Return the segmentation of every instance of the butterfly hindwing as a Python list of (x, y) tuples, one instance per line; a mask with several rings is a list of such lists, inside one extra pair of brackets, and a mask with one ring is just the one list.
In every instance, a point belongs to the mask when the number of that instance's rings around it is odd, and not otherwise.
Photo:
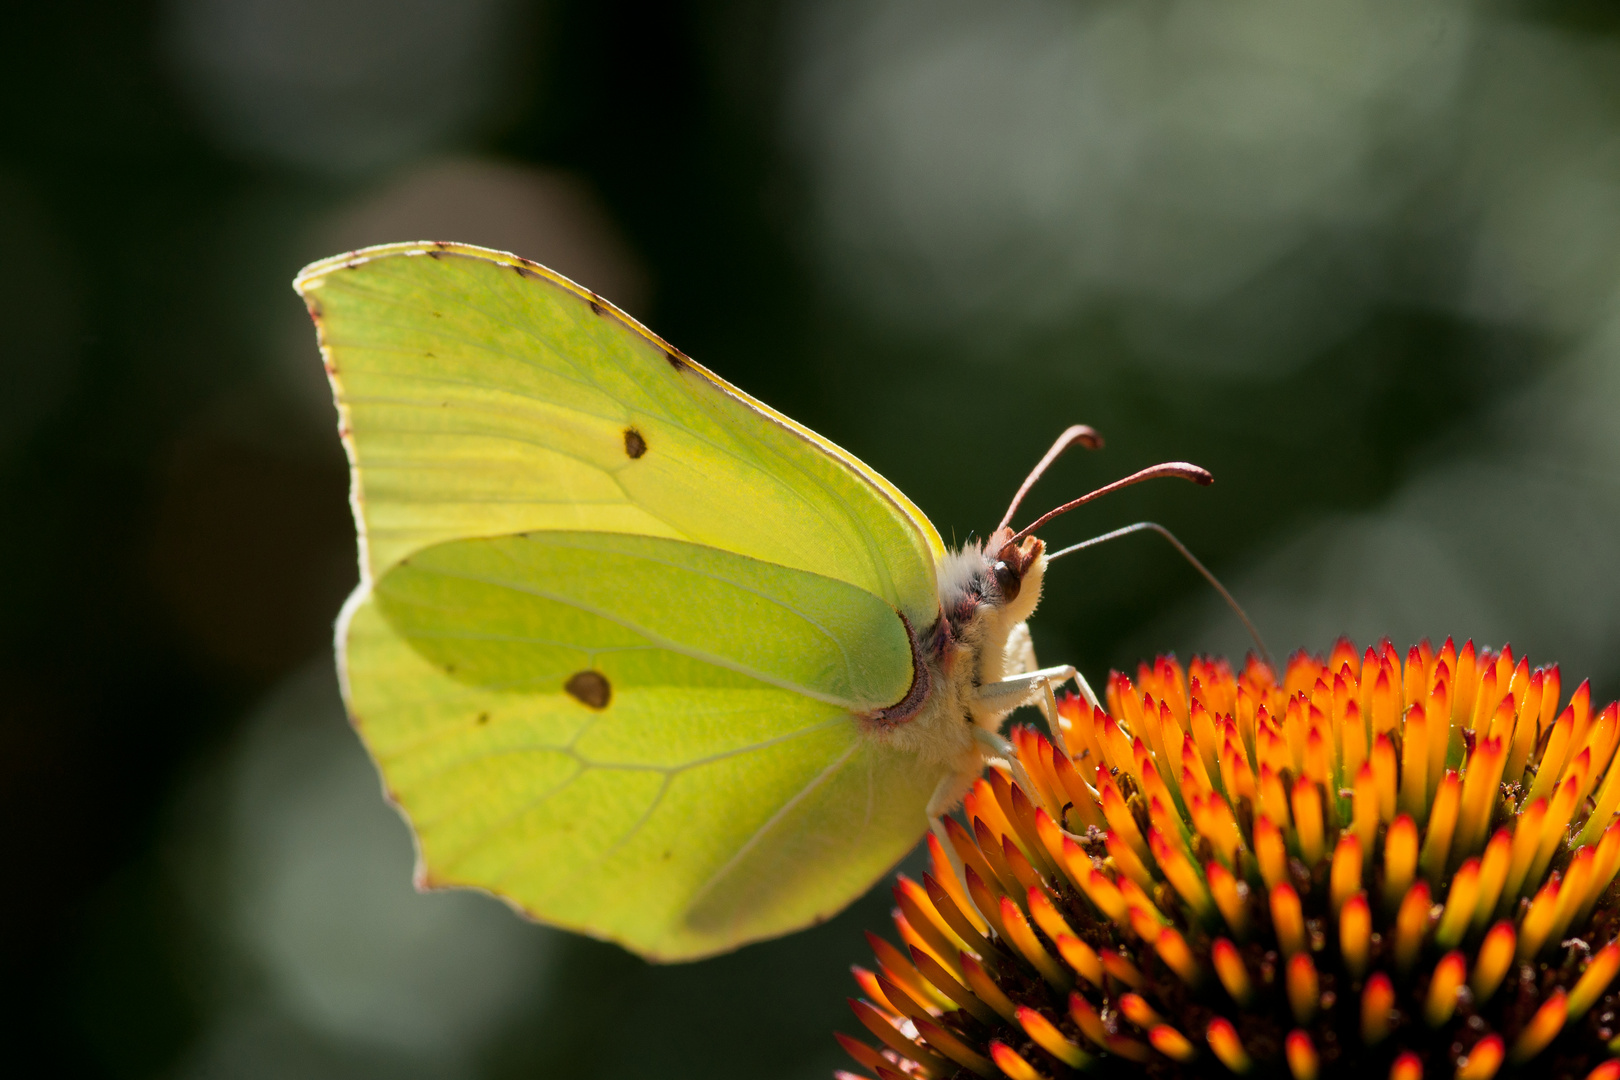
[(431, 883), (484, 886), (543, 919), (621, 941), (647, 955), (674, 958), (712, 952), (825, 917), (871, 883), (915, 842), (936, 775), (863, 737), (850, 710), (905, 691), (881, 680), (910, 645), (886, 604), (847, 584), (682, 541), (597, 533), (541, 533), (446, 543), (420, 550), (387, 572), (350, 616), (345, 657), (352, 710), (396, 800), (409, 812)]

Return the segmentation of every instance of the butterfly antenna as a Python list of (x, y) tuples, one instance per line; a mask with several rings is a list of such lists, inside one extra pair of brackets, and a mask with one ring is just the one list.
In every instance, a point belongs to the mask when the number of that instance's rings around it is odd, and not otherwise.
[(1166, 462), (1139, 471), (1053, 509), (1011, 537), (1009, 542), (1016, 542), (1058, 516), (1110, 493), (1148, 480), (1165, 477), (1181, 478), (1205, 486), (1214, 483), (1214, 478), (1207, 470), (1187, 462)]
[(1156, 532), (1172, 544), (1182, 556), (1219, 594), (1244, 625), (1259, 651), (1262, 658), (1273, 671), (1277, 669), (1259, 632), (1242, 607), (1211, 571), (1206, 568), (1177, 537), (1160, 524), (1144, 521), (1117, 529), (1070, 546), (1048, 555), (1048, 563), (1055, 559), (1135, 533), (1147, 531)]
[(1035, 467), (1030, 472), (1017, 491), (995, 533), (1008, 527), (1022, 500), (1048, 467), (1073, 443), (1078, 442), (1087, 449), (1100, 449), (1105, 444), (1102, 435), (1088, 425), (1072, 425), (1062, 433)]

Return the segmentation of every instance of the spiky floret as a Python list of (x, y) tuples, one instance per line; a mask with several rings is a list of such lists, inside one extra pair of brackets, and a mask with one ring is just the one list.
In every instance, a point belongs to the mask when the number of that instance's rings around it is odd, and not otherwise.
[(1195, 659), (1186, 670), (1170, 657), (1109, 680), (1106, 703), (1065, 700), (1052, 739), (1027, 728), (1013, 731), (1016, 759), (993, 765), (945, 827), (949, 848), (931, 835), (932, 872), (895, 886), (900, 949), (871, 934), (877, 969), (857, 969), (856, 1015), (880, 1046), (839, 1035), (864, 1077), (1038, 1077), (1138, 1067), (1159, 1076), (1290, 1075), (1299, 1080), (1354, 1071), (1393, 1080), (1488, 1080), (1500, 1071), (1594, 1080), (1620, 1080), (1614, 976), (1619, 969), (1620, 769), (1609, 769), (1620, 735), (1617, 705), (1594, 711), (1584, 681), (1562, 706), (1559, 669), (1449, 641), (1437, 652), (1425, 642), (1401, 657), (1387, 641), (1362, 653), (1342, 640), (1326, 659), (1296, 654), (1281, 678), (1253, 658), (1239, 675), (1223, 660)]

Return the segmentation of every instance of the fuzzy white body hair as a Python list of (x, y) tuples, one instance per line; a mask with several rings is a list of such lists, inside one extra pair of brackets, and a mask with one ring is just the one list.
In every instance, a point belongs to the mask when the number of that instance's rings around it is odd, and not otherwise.
[(987, 754), (974, 734), (974, 727), (996, 734), (1017, 702), (980, 700), (980, 687), (1035, 669), (1033, 651), (1025, 622), (1039, 602), (1046, 560), (1043, 549), (1025, 571), (1016, 595), (1006, 599), (997, 583), (992, 559), (981, 543), (971, 542), (942, 559), (936, 570), (941, 616), (924, 657), (930, 680), (929, 694), (916, 714), (899, 724), (872, 730), (873, 736), (916, 755), (925, 765), (947, 765), (956, 778), (956, 790), (944, 794), (943, 804), (953, 806), (981, 773)]

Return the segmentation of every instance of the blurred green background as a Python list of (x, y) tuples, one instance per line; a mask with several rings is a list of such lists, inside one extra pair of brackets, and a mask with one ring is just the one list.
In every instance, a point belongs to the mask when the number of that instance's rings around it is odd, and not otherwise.
[[(882, 889), (818, 930), (700, 965), (654, 969), (611, 947), (530, 926), (483, 896), (413, 894), (409, 843), (340, 714), (329, 650), (330, 620), (355, 577), (344, 464), (308, 321), (287, 283), (307, 260), (371, 242), (449, 238), (506, 248), (555, 266), (620, 303), (692, 356), (872, 462), (959, 540), (991, 528), (1023, 474), (1063, 425), (1086, 420), (1109, 436), (1107, 451), (1066, 458), (1035, 492), (1029, 513), (1161, 458), (1192, 459), (1214, 470), (1214, 489), (1164, 483), (1121, 494), (1050, 527), (1062, 543), (1148, 516), (1173, 527), (1243, 599), (1278, 653), (1352, 636), (1508, 641), (1612, 699), (1620, 684), (1620, 24), (1610, 3), (1108, 0), (529, 3), (519, 0), (68, 0), (9, 9), (0, 171), (0, 636), (0, 812), (9, 869), (0, 904), (10, 1054), (45, 1074), (108, 1077), (827, 1077), (852, 963), (889, 907)], [(1075, 661), (1095, 679), (1156, 650), (1246, 649), (1240, 627), (1164, 544), (1143, 536), (1056, 564), (1034, 634), (1046, 662)]]

